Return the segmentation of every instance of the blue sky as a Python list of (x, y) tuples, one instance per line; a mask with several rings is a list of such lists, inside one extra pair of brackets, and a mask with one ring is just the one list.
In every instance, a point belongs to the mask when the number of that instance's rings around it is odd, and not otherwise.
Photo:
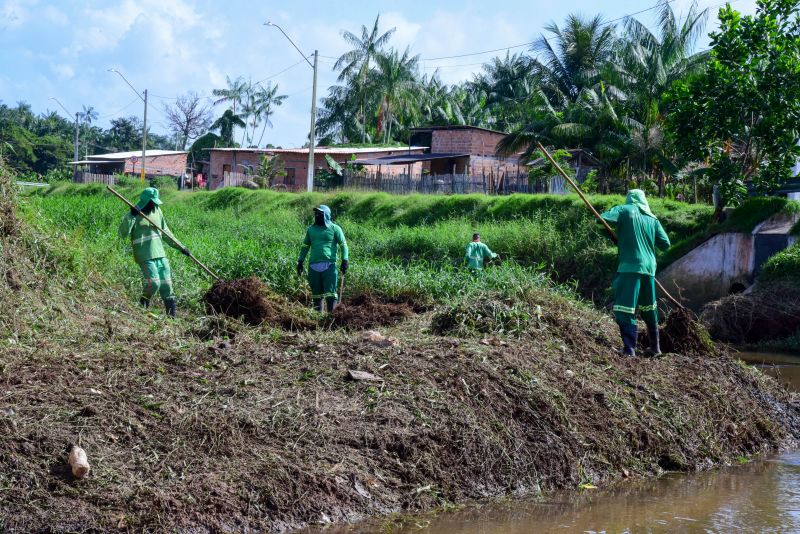
[[(320, 50), (319, 97), (324, 95), (328, 86), (335, 82), (332, 59), (348, 49), (339, 34), (343, 28), (360, 34), (361, 24), (370, 25), (380, 12), (382, 29), (397, 28), (391, 43), (400, 48), (408, 45), (424, 59), (421, 64), (427, 73), (438, 69), (443, 80), (450, 83), (469, 78), (495, 53), (449, 59), (424, 60), (506, 47), (533, 41), (549, 21), (561, 22), (568, 13), (602, 14), (607, 21), (654, 6), (656, 0), (570, 0), (564, 3), (547, 0), (508, 0), (497, 2), (463, 0), (386, 2), (357, 0), (333, 2), (301, 1), (188, 0), (90, 1), (0, 0), (0, 101), (10, 105), (22, 100), (29, 102), (35, 111), (62, 110), (48, 97), (55, 96), (73, 113), (86, 104), (96, 107), (103, 127), (115, 116), (142, 115), (142, 105), (127, 85), (107, 69), (117, 68), (141, 91), (146, 87), (152, 96), (147, 118), (154, 132), (167, 133), (162, 106), (173, 98), (190, 90), (208, 96), (212, 89), (225, 86), (225, 76), (243, 76), (256, 81), (268, 78), (289, 98), (275, 114), (264, 141), (283, 146), (302, 146), (308, 133), (311, 92), (311, 69), (277, 29), (262, 26), (267, 19), (279, 23), (304, 51)], [(706, 30), (714, 30), (721, 0), (698, 0), (700, 7), (712, 7)], [(732, 5), (744, 14), (755, 11), (755, 0), (733, 0)], [(685, 14), (692, 0), (672, 0), (675, 11)], [(652, 27), (655, 9), (636, 16)], [(704, 36), (699, 45), (706, 48), (709, 39)]]

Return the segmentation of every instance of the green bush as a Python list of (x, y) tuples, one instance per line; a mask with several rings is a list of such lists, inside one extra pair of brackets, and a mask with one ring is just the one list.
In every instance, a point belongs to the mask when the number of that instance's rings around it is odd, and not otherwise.
[(787, 280), (800, 283), (800, 242), (797, 242), (788, 248), (774, 255), (764, 264), (759, 279), (765, 281)]

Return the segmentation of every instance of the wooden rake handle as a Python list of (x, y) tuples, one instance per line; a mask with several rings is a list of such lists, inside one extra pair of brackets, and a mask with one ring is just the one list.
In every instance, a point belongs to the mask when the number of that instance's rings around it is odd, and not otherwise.
[[(615, 231), (612, 228), (600, 215), (582, 191), (578, 185), (557, 163), (541, 143), (537, 141), (538, 147), (549, 161), (561, 175), (572, 187), (597, 219), (602, 223), (614, 242), (618, 244), (618, 238)], [(682, 309), (685, 307), (668, 292), (658, 280), (654, 276), (655, 284), (659, 289), (673, 304)]]
[[(185, 249), (185, 247), (172, 236), (159, 227), (156, 223), (140, 210), (139, 214), (146, 220), (164, 236), (178, 247)], [(220, 277), (190, 253), (187, 256), (192, 260), (208, 274), (217, 281), (221, 279)], [(107, 185), (107, 189), (131, 208), (136, 208), (133, 204), (109, 185)]]

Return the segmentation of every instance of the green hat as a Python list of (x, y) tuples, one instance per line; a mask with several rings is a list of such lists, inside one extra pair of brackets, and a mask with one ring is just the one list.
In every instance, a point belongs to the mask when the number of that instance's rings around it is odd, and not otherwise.
[(655, 218), (657, 217), (651, 212), (645, 193), (639, 189), (632, 189), (627, 192), (626, 204), (636, 205), (643, 214)]
[(162, 204), (162, 202), (159, 198), (159, 192), (157, 188), (149, 187), (144, 189), (140, 195), (139, 200), (136, 207), (141, 210), (151, 201), (157, 206)]

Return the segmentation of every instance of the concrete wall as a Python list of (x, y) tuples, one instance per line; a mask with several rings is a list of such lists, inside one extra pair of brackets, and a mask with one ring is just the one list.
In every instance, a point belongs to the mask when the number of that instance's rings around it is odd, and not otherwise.
[(739, 233), (724, 233), (713, 237), (671, 264), (657, 275), (658, 279), (673, 296), (680, 296), (687, 306), (697, 309), (706, 303), (728, 295), (734, 284), (743, 284), (746, 288), (751, 282), (754, 235)]
[[(739, 233), (727, 233), (714, 236), (665, 268), (656, 276), (667, 290), (675, 296), (680, 295), (688, 306), (697, 309), (709, 302), (730, 294), (736, 285), (739, 290), (751, 286), (762, 264), (769, 256), (794, 243), (797, 239), (787, 234), (798, 220), (798, 215), (777, 214), (758, 225), (751, 234)], [(779, 237), (780, 245), (772, 248), (765, 254), (762, 249), (761, 242)]]

